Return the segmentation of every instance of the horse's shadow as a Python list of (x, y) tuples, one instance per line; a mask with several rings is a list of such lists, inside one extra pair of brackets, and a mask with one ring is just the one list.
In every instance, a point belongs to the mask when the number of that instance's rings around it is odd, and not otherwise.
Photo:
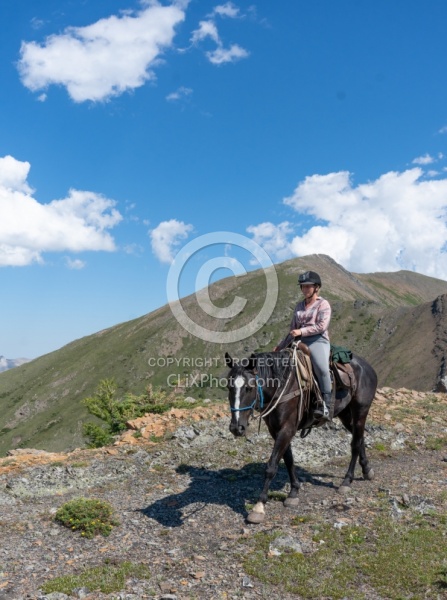
[[(139, 510), (143, 514), (166, 527), (179, 527), (188, 519), (199, 513), (209, 505), (224, 505), (245, 518), (248, 513), (245, 502), (255, 503), (264, 482), (265, 463), (251, 463), (239, 469), (224, 468), (216, 471), (189, 465), (183, 464), (176, 469), (177, 473), (190, 476), (190, 482), (188, 488), (181, 492), (168, 495)], [(297, 474), (300, 480), (308, 482), (313, 485), (334, 488), (334, 484), (325, 482), (314, 477), (318, 477), (301, 468), (297, 468)], [(285, 485), (289, 480), (287, 472), (284, 466), (280, 465), (278, 472), (270, 488), (272, 492), (283, 490)]]

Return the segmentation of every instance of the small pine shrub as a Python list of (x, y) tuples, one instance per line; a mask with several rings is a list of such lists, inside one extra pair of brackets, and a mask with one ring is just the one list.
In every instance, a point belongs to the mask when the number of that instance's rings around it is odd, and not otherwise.
[(91, 414), (102, 420), (105, 424), (86, 423), (83, 427), (83, 433), (89, 439), (88, 446), (95, 448), (110, 445), (113, 441), (113, 437), (126, 429), (126, 422), (142, 416), (147, 413), (155, 413), (160, 414), (175, 406), (182, 407), (182, 402), (177, 401), (175, 395), (149, 385), (144, 394), (138, 395), (127, 393), (121, 398), (117, 398), (117, 384), (112, 380), (106, 379), (101, 381), (93, 396), (84, 399), (83, 403)]
[(83, 425), (83, 435), (90, 439), (86, 446), (89, 448), (98, 448), (112, 444), (114, 439), (107, 426), (101, 426), (94, 423), (88, 422)]
[(111, 533), (113, 526), (119, 525), (119, 522), (113, 518), (113, 509), (109, 503), (95, 499), (78, 498), (68, 502), (61, 506), (56, 512), (55, 519), (58, 522), (74, 531), (80, 531), (82, 536), (89, 538), (93, 538), (97, 533), (107, 537)]

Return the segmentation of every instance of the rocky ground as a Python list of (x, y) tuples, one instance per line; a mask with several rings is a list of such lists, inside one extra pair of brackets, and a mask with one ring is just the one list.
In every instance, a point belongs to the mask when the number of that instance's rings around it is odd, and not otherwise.
[[(382, 389), (375, 399), (366, 436), (368, 450), (376, 475), (375, 481), (363, 481), (358, 468), (351, 494), (341, 496), (337, 491), (348, 465), (350, 437), (336, 421), (312, 432), (304, 441), (297, 437), (293, 445), (302, 484), (299, 509), (292, 511), (274, 499), (288, 487), (286, 472), (282, 467), (272, 486), (272, 500), (268, 503), (266, 519), (262, 525), (250, 526), (245, 523), (248, 505), (254, 503), (262, 485), (264, 465), (273, 446), (265, 428), (254, 423), (248, 439), (234, 439), (228, 430), (229, 416), (222, 406), (175, 412), (140, 422), (113, 447), (99, 450), (78, 450), (66, 456), (22, 450), (0, 460), (0, 600), (86, 598), (178, 600), (265, 599), (278, 596), (277, 589), (244, 572), (242, 561), (244, 550), (258, 532), (280, 532), (278, 547), (269, 549), (274, 554), (281, 553), (281, 544), (303, 553), (317, 551), (310, 527), (305, 527), (306, 515), (315, 515), (335, 529), (354, 523), (368, 526), (377, 515), (377, 496), (386, 501), (391, 517), (398, 519), (404, 507), (416, 512), (447, 510), (447, 446), (446, 395)], [(149, 565), (151, 579), (128, 578), (122, 591), (107, 595), (84, 587), (76, 589), (70, 597), (58, 592), (44, 595), (40, 586), (57, 576), (76, 573), (94, 565), (118, 563), (125, 560)], [(120, 523), (108, 537), (85, 538), (54, 522), (54, 513), (65, 501), (80, 496), (110, 501)], [(302, 515), (303, 527), (293, 525), (296, 514)], [(164, 434), (163, 442), (152, 442), (149, 437)], [(280, 592), (280, 597), (287, 600), (298, 596)], [(377, 600), (381, 597), (373, 592), (367, 598)], [(427, 592), (426, 598), (445, 597)]]

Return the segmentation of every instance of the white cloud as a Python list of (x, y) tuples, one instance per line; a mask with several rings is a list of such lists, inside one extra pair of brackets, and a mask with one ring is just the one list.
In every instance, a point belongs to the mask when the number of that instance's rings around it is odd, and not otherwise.
[(38, 30), (42, 28), (45, 24), (45, 21), (42, 20), (37, 18), (38, 17), (33, 17), (31, 20), (31, 26), (34, 30)]
[(172, 218), (171, 220), (162, 222), (150, 232), (151, 242), (152, 249), (156, 257), (163, 263), (172, 263), (175, 257), (176, 249), (182, 241), (187, 238), (189, 233), (193, 230), (193, 226)]
[(146, 3), (147, 7), (135, 14), (131, 13), (105, 18), (85, 27), (69, 27), (62, 34), (49, 36), (42, 45), (35, 42), (23, 42), (21, 48), (21, 57), (18, 65), (22, 83), (32, 91), (45, 90), (52, 84), (65, 86), (71, 98), (76, 102), (82, 102), (87, 100), (102, 101), (143, 85), (146, 81), (155, 78), (154, 67), (158, 64), (161, 53), (172, 45), (176, 27), (185, 17), (186, 2), (163, 6), (155, 0)]
[(26, 180), (30, 169), (30, 163), (16, 160), (12, 156), (8, 155), (7, 156), (0, 158), (0, 189), (3, 188), (13, 191), (23, 192), (27, 194), (32, 192), (32, 191)]
[[(327, 254), (353, 272), (393, 271), (401, 269), (413, 270), (436, 277), (447, 279), (447, 254), (445, 247), (447, 236), (447, 179), (424, 180), (422, 168), (414, 168), (403, 172), (388, 172), (372, 182), (353, 186), (349, 172), (341, 172), (309, 176), (297, 186), (293, 194), (284, 200), (285, 204), (291, 207), (299, 214), (313, 217), (318, 223), (304, 233), (285, 242), (296, 257), (320, 252)], [(262, 245), (272, 248), (281, 244), (276, 242), (278, 232), (272, 229), (272, 235), (266, 235)]]
[(171, 93), (166, 96), (166, 100), (170, 102), (176, 102), (186, 98), (190, 96), (193, 92), (194, 91), (190, 88), (185, 87), (181, 86), (176, 91)]
[(32, 197), (32, 191), (27, 181), (30, 163), (19, 161), (10, 156), (0, 158), (0, 266), (22, 266), (37, 262), (43, 262), (42, 253), (66, 251), (76, 252), (100, 250), (111, 251), (115, 249), (114, 241), (108, 231), (120, 222), (122, 218), (119, 212), (114, 208), (115, 202), (99, 194), (71, 189), (67, 198), (53, 201), (47, 204), (41, 204)]
[(71, 259), (70, 257), (66, 257), (66, 264), (69, 269), (75, 270), (79, 270), (83, 269), (86, 265), (85, 261), (83, 261), (79, 259)]
[(128, 244), (123, 246), (123, 250), (127, 255), (142, 256), (144, 253), (144, 248), (140, 244), (132, 243), (133, 244)]
[(237, 18), (239, 15), (240, 9), (231, 2), (226, 2), (225, 4), (216, 6), (213, 10), (213, 14), (216, 14), (222, 17)]
[(421, 165), (425, 165), (433, 163), (436, 159), (431, 156), (427, 153), (424, 155), (416, 158), (411, 162), (414, 164)]
[[(200, 22), (198, 28), (192, 32), (191, 39), (192, 44), (196, 45), (210, 38), (216, 45), (215, 49), (205, 53), (209, 61), (213, 64), (218, 65), (233, 62), (249, 56), (249, 52), (237, 44), (233, 44), (226, 49), (221, 39), (215, 22), (213, 18), (208, 19)], [(212, 16), (216, 14), (221, 16), (236, 17), (238, 13), (238, 9), (230, 2), (229, 3), (215, 7)]]
[(446, 134), (447, 132), (447, 125), (445, 126), (444, 126), (437, 132), (441, 134)]
[(242, 58), (245, 58), (249, 56), (249, 52), (235, 43), (229, 48), (219, 47), (213, 51), (208, 51), (206, 55), (211, 63), (217, 65), (230, 62), (233, 62)]
[(285, 260), (293, 256), (292, 250), (288, 241), (288, 236), (293, 232), (293, 228), (290, 223), (286, 221), (276, 225), (270, 222), (265, 222), (255, 226), (250, 226), (247, 228), (247, 232), (253, 235), (254, 241), (260, 245), (271, 257), (275, 257), (279, 260)]
[(217, 28), (215, 24), (212, 20), (208, 20), (204, 21), (200, 21), (199, 28), (192, 32), (191, 41), (194, 45), (208, 38), (210, 38), (215, 42), (220, 45), (221, 43)]

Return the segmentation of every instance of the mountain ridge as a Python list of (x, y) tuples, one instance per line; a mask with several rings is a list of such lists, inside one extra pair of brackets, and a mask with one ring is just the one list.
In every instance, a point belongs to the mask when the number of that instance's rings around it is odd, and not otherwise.
[[(348, 346), (371, 362), (378, 372), (380, 386), (409, 387), (418, 390), (431, 390), (445, 370), (443, 351), (447, 329), (447, 282), (411, 272), (361, 274), (351, 273), (326, 255), (310, 255), (275, 265), (279, 288), (278, 300), (268, 322), (247, 339), (228, 344), (205, 342), (186, 332), (175, 320), (168, 304), (150, 313), (74, 341), (62, 348), (0, 375), (0, 455), (11, 448), (26, 446), (58, 451), (83, 445), (82, 424), (89, 418), (81, 400), (92, 394), (101, 380), (114, 378), (121, 392), (142, 393), (148, 384), (163, 386), (180, 395), (224, 400), (226, 391), (207, 382), (206, 376), (220, 378), (226, 374), (224, 356), (226, 349), (234, 356), (244, 357), (254, 351), (270, 351), (287, 332), (294, 307), (300, 296), (296, 276), (307, 269), (317, 271), (323, 279), (322, 295), (332, 303), (331, 341)], [(231, 320), (215, 319), (203, 312), (194, 294), (181, 299), (182, 307), (194, 321), (215, 332), (236, 329), (250, 321), (263, 304), (265, 293), (265, 275), (261, 269), (242, 276), (222, 279), (209, 286), (209, 297), (217, 306), (228, 306), (236, 295), (248, 299), (246, 307)], [(187, 385), (199, 375), (199, 385)], [(414, 336), (414, 331), (424, 331), (423, 336)], [(167, 385), (169, 375), (176, 385)]]

